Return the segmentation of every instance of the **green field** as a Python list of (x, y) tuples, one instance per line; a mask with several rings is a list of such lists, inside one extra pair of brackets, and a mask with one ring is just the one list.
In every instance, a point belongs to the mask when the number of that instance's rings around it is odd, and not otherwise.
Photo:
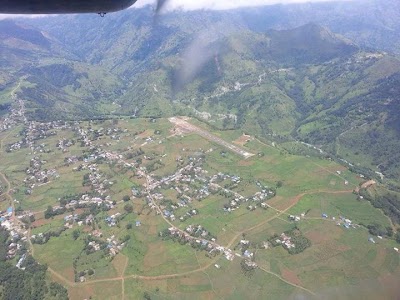
[[(172, 125), (168, 120), (160, 119), (153, 123), (148, 119), (130, 120), (83, 122), (78, 126), (94, 131), (104, 128), (116, 129), (116, 136), (104, 134), (92, 139), (92, 148), (98, 148), (107, 153), (122, 155), (122, 160), (87, 162), (96, 165), (95, 173), (86, 169), (81, 171), (75, 170), (93, 150), (81, 145), (77, 131), (70, 129), (56, 130), (60, 135), (40, 139), (35, 144), (42, 144), (51, 151), (32, 154), (26, 147), (9, 154), (5, 150), (8, 144), (18, 142), (21, 128), (1, 133), (0, 172), (6, 175), (13, 188), (12, 197), (18, 201), (20, 209), (34, 212), (36, 219), (31, 225), (30, 234), (49, 233), (63, 226), (65, 216), (73, 214), (95, 215), (93, 223), (88, 225), (75, 223), (58, 237), (51, 237), (44, 245), (34, 244), (32, 249), (35, 259), (51, 268), (50, 277), (68, 287), (71, 298), (114, 299), (136, 299), (146, 296), (156, 299), (272, 299), (307, 297), (322, 294), (327, 290), (355, 287), (367, 280), (375, 280), (384, 276), (400, 276), (400, 256), (392, 249), (397, 245), (391, 237), (375, 238), (376, 244), (369, 242), (368, 225), (377, 224), (385, 228), (393, 226), (390, 219), (364, 199), (360, 201), (354, 191), (362, 181), (358, 176), (335, 162), (311, 156), (290, 155), (278, 146), (274, 147), (254, 139), (242, 146), (247, 151), (257, 155), (245, 160), (224, 148), (195, 134), (173, 135)], [(160, 237), (159, 233), (172, 226), (150, 207), (145, 195), (122, 200), (125, 195), (131, 196), (133, 187), (145, 190), (146, 179), (139, 176), (139, 169), (151, 166), (155, 160), (161, 162), (151, 174), (158, 179), (175, 173), (180, 163), (184, 165), (200, 155), (205, 156), (202, 165), (203, 177), (221, 173), (240, 177), (240, 182), (231, 190), (249, 199), (233, 211), (227, 213), (224, 208), (233, 198), (219, 193), (211, 194), (200, 201), (196, 200), (196, 195), (206, 184), (200, 180), (194, 180), (188, 184), (180, 182), (168, 187), (158, 187), (155, 192), (176, 205), (183, 197), (175, 188), (180, 187), (192, 200), (184, 207), (175, 208), (174, 214), (178, 217), (195, 208), (198, 213), (182, 222), (178, 219), (168, 222), (183, 230), (191, 224), (200, 224), (215, 236), (218, 244), (232, 249), (234, 253), (241, 254), (240, 239), (250, 240), (250, 249), (258, 266), (254, 271), (243, 271), (242, 258), (235, 255), (233, 262), (220, 255), (207, 257), (206, 252)], [(85, 206), (45, 220), (44, 213), (47, 207), (61, 204), (58, 199), (68, 195), (79, 201), (81, 194), (89, 194), (99, 188), (97, 183), (84, 185), (84, 174), (96, 174), (114, 205), (110, 211)], [(311, 241), (311, 246), (301, 253), (292, 256), (281, 246), (264, 249), (260, 246), (275, 234), (279, 235), (296, 227)], [(34, 155), (44, 161), (42, 169), (55, 169), (60, 176), (33, 188), (31, 195), (26, 194), (25, 171)], [(107, 244), (106, 240), (125, 241), (121, 251), (115, 256), (108, 255), (107, 248), (91, 253), (85, 251), (89, 237), (94, 230), (102, 232), (100, 240)], [(265, 201), (270, 207), (266, 209), (259, 207), (253, 211), (246, 208), (254, 195), (262, 190), (257, 184), (276, 189), (276, 196)], [(214, 133), (231, 143), (243, 134), (238, 131)], [(65, 151), (56, 148), (56, 144), (61, 136), (76, 142)], [(347, 229), (336, 224), (340, 215), (361, 226)], [(105, 218), (118, 213), (122, 215), (115, 226), (109, 227)], [(85, 282), (76, 282), (76, 274), (87, 273), (90, 268), (95, 274), (85, 276)], [(217, 183), (221, 186), (230, 186), (232, 180), (228, 177)], [(299, 222), (289, 221), (289, 215), (303, 215)], [(71, 165), (64, 162), (73, 155), (80, 158)], [(133, 212), (125, 212), (125, 205), (132, 205)], [(206, 125), (193, 122), (209, 131)], [(136, 166), (130, 167), (123, 166), (126, 162)], [(135, 155), (139, 149), (144, 153)], [(327, 214), (328, 218), (322, 218), (322, 214)], [(80, 235), (74, 239), (75, 231)]]

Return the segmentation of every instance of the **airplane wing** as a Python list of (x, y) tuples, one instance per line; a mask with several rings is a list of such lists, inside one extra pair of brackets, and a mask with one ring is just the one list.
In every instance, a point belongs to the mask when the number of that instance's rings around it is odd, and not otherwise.
[(56, 14), (79, 13), (98, 13), (102, 14), (122, 10), (127, 8), (134, 4), (137, 0), (0, 0), (0, 14)]

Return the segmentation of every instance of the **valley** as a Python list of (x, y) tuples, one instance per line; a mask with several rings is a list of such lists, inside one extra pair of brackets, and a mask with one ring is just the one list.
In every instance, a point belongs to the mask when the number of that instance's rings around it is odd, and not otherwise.
[(399, 294), (400, 258), (400, 116), (399, 4), (395, 1), (355, 0), (270, 5), (263, 7), (222, 10), (168, 11), (154, 19), (154, 8), (146, 6), (100, 17), (96, 15), (78, 15), (0, 19), (0, 299), (80, 299), (393, 299)]
[[(293, 155), (282, 152), (283, 148), (273, 143), (262, 143), (250, 135), (244, 136), (240, 129), (228, 133), (212, 130), (203, 123), (200, 133), (189, 119), (122, 119), (64, 122), (18, 122), (0, 133), (4, 145), (0, 157), (2, 162), (0, 170), (9, 186), (3, 193), (2, 210), (12, 207), (12, 215), (1, 215), (20, 236), (17, 243), (26, 243), (26, 251), (42, 264), (47, 264), (52, 279), (67, 287), (70, 298), (117, 299), (135, 299), (148, 295), (153, 299), (178, 298), (240, 298), (251, 292), (254, 297), (286, 298), (299, 296), (318, 297), (326, 293), (319, 286), (333, 284), (339, 288), (334, 297), (341, 294), (340, 287), (361, 284), (365, 280), (387, 275), (398, 276), (400, 261), (395, 242), (388, 235), (378, 239), (367, 232), (370, 225), (386, 228), (392, 227), (390, 220), (356, 192), (366, 180), (329, 159)], [(256, 155), (243, 156), (233, 144), (241, 140), (240, 150)], [(225, 289), (228, 282), (234, 283), (235, 290)], [(378, 290), (388, 292), (385, 282)], [(315, 273), (324, 272), (320, 282)], [(361, 268), (362, 277), (355, 271)]]

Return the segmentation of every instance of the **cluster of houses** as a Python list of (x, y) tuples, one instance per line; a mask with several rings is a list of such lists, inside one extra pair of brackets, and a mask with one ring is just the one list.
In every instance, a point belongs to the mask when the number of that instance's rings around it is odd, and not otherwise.
[(285, 233), (282, 233), (279, 237), (275, 239), (275, 243), (277, 244), (281, 244), (284, 248), (288, 249), (295, 248), (295, 244), (291, 241), (291, 237), (286, 235)]
[(6, 258), (11, 259), (15, 257), (18, 252), (21, 248), (23, 243), (27, 241), (26, 235), (27, 237), (28, 232), (25, 228), (21, 227), (21, 225), (12, 218), (13, 212), (13, 208), (9, 207), (4, 211), (0, 211), (0, 224), (4, 229), (8, 231), (11, 239), (11, 243), (8, 246)]
[(64, 225), (68, 228), (72, 228), (75, 223), (79, 226), (83, 226), (84, 225), (88, 226), (92, 225), (94, 220), (94, 216), (91, 214), (88, 215), (83, 218), (81, 217), (77, 214), (72, 214), (64, 216), (64, 220), (65, 224)]
[(194, 182), (194, 180), (191, 175), (187, 174), (193, 170), (193, 172), (195, 167), (193, 161), (184, 167), (183, 167), (173, 174), (168, 176), (166, 176), (159, 180), (155, 180), (153, 179), (152, 181), (148, 182), (147, 189), (149, 190), (153, 190), (159, 187), (163, 187), (166, 188), (177, 185), (177, 184), (182, 183), (189, 183)]
[(69, 209), (80, 208), (86, 207), (92, 204), (96, 204), (97, 206), (104, 205), (107, 209), (111, 209), (114, 208), (113, 200), (112, 202), (110, 196), (106, 196), (102, 198), (101, 197), (91, 196), (87, 194), (85, 194), (80, 197), (80, 199), (75, 199), (69, 200), (67, 204), (66, 203), (65, 208)]
[(124, 246), (124, 243), (121, 243), (116, 240), (114, 235), (106, 239), (107, 243), (107, 248), (111, 256), (114, 256), (120, 252)]
[(243, 257), (243, 262), (246, 270), (249, 270), (257, 268), (257, 265), (254, 260), (255, 259), (254, 254), (255, 253), (249, 250), (250, 242), (249, 240), (242, 239), (241, 241), (240, 239), (239, 245), (242, 252), (242, 254), (238, 253), (235, 253), (235, 255), (239, 257)]
[(295, 215), (289, 215), (288, 218), (290, 221), (294, 221), (296, 222), (300, 221), (301, 217), (305, 217), (305, 213), (302, 213), (301, 216)]
[(90, 252), (95, 252), (100, 250), (101, 249), (101, 245), (97, 242), (93, 240), (93, 241), (88, 242), (87, 249)]
[(194, 216), (198, 215), (198, 210), (194, 209), (192, 209), (188, 211), (183, 216), (179, 217), (179, 220), (182, 222), (186, 221), (188, 219), (193, 217)]
[[(353, 223), (351, 219), (346, 218), (343, 216), (335, 217), (333, 216), (331, 217), (332, 221), (335, 221), (337, 226), (342, 226), (346, 228), (347, 229), (353, 228), (357, 228), (360, 226), (357, 224)], [(330, 219), (329, 218), (328, 214), (324, 213), (321, 214), (322, 218), (326, 219)]]
[(74, 145), (75, 143), (75, 141), (71, 139), (61, 138), (63, 139), (59, 139), (56, 145), (56, 147), (57, 149), (62, 151), (63, 152), (68, 152), (68, 148)]
[(47, 162), (40, 159), (41, 158), (36, 156), (30, 160), (30, 166), (25, 170), (26, 176), (23, 182), (27, 188), (26, 193), (31, 194), (33, 189), (38, 186), (48, 183), (52, 179), (59, 178), (60, 176), (56, 169), (45, 169), (41, 167)]
[(4, 117), (0, 120), (0, 131), (4, 131), (12, 128), (22, 123), (26, 124), (28, 122), (26, 117), (25, 116), (25, 111), (24, 102), (19, 99), (15, 101), (15, 105), (11, 106), (10, 107), (10, 113)]
[(102, 136), (108, 136), (113, 140), (120, 140), (122, 132), (123, 133), (129, 132), (127, 131), (129, 130), (116, 127), (112, 127), (104, 128), (102, 127), (98, 129), (94, 129), (90, 128), (88, 131), (88, 133), (90, 133), (92, 135), (93, 139), (98, 139)]
[(31, 237), (30, 238), (32, 243), (38, 243), (42, 244), (48, 241), (47, 240), (47, 239), (43, 233), (42, 232), (40, 233), (31, 235)]
[[(151, 208), (156, 209), (157, 214), (163, 214), (164, 218), (174, 221), (176, 220), (175, 211), (188, 206), (194, 200), (200, 201), (212, 193), (222, 193), (230, 197), (229, 204), (224, 206), (224, 211), (230, 212), (235, 210), (243, 203), (247, 202), (252, 203), (247, 207), (260, 207), (267, 209), (269, 206), (265, 201), (275, 196), (275, 190), (267, 187), (258, 182), (256, 183), (260, 190), (253, 195), (247, 198), (232, 190), (232, 188), (238, 185), (242, 179), (238, 176), (221, 173), (209, 176), (207, 171), (200, 167), (204, 159), (200, 156), (189, 157), (189, 161), (185, 166), (183, 157), (178, 157), (177, 160), (181, 166), (174, 174), (162, 177), (161, 179), (156, 178), (153, 174), (147, 175), (144, 169), (138, 168), (138, 176), (145, 177), (147, 180), (145, 187), (147, 194), (146, 198), (147, 202)], [(188, 243), (195, 247), (206, 251), (210, 254), (219, 253), (223, 253), (228, 260), (233, 260), (236, 255), (244, 258), (248, 268), (253, 268), (258, 267), (254, 261), (254, 254), (246, 248), (242, 254), (235, 253), (231, 250), (217, 244), (215, 238), (205, 229), (200, 225), (188, 225), (184, 231), (174, 226), (170, 227), (166, 233), (159, 233), (168, 235), (177, 239), (182, 243)], [(174, 189), (178, 194), (179, 199), (176, 203), (166, 199), (160, 191), (160, 189)], [(183, 215), (178, 218), (182, 222), (197, 215), (198, 211), (194, 209), (190, 209)], [(225, 184), (223, 188), (220, 184)]]
[(66, 157), (64, 160), (65, 165), (69, 166), (70, 165), (77, 163), (79, 161), (79, 157), (75, 155), (69, 157)]
[[(181, 242), (186, 243), (190, 243), (194, 247), (207, 251), (210, 255), (223, 253), (226, 258), (231, 261), (234, 259), (234, 254), (232, 250), (228, 248), (224, 247), (220, 245), (215, 242), (215, 238), (208, 240), (200, 236), (205, 232), (200, 225), (197, 226), (190, 226), (184, 231), (177, 228), (173, 227), (168, 228), (167, 234), (174, 237), (178, 238)], [(199, 237), (193, 236), (197, 231), (200, 235)], [(160, 235), (162, 236), (163, 234), (161, 231)]]
[[(200, 201), (209, 196), (211, 192), (216, 190), (215, 184), (212, 183), (212, 177), (206, 176), (207, 171), (196, 165), (201, 162), (201, 158), (191, 158), (190, 162), (185, 166), (181, 168), (173, 174), (162, 178), (158, 180), (148, 176), (147, 191), (151, 192), (156, 189), (161, 188), (168, 189), (168, 188), (176, 190), (180, 198), (178, 202), (170, 205), (167, 207), (160, 205), (164, 215), (172, 221), (176, 219), (173, 211), (182, 207), (186, 207), (194, 199)], [(195, 215), (199, 212), (191, 210), (179, 218), (182, 221)], [(158, 201), (163, 201), (163, 195), (159, 193), (153, 193), (152, 198)], [(144, 170), (139, 170), (138, 174), (144, 176), (145, 175)], [(150, 197), (147, 198), (151, 206), (155, 206), (151, 204)], [(197, 187), (199, 183), (204, 184), (199, 188)]]
[(118, 254), (122, 249), (124, 247), (124, 243), (119, 242), (114, 235), (113, 235), (105, 240), (101, 240), (102, 236), (103, 236), (101, 232), (102, 231), (95, 230), (89, 235), (94, 237), (94, 239), (90, 239), (87, 243), (86, 250), (90, 253), (91, 253), (102, 250), (102, 249), (106, 249), (108, 253), (112, 256), (114, 256)]
[(90, 138), (89, 139), (88, 131), (80, 127), (76, 127), (75, 130), (79, 137), (81, 142), (81, 146), (88, 147), (92, 146), (92, 142)]
[(117, 213), (112, 215), (105, 218), (105, 221), (109, 227), (115, 227), (118, 222), (119, 218), (121, 215), (121, 213), (117, 212)]
[[(257, 209), (257, 207), (260, 207), (264, 209), (268, 209), (269, 205), (265, 202), (263, 202), (275, 196), (275, 192), (272, 190), (264, 190), (260, 192), (256, 192), (253, 196), (246, 198), (239, 194), (235, 192), (233, 192), (234, 199), (232, 199), (226, 204), (224, 206), (223, 210), (226, 212), (232, 212), (239, 208), (242, 203), (250, 203), (246, 208), (251, 211), (253, 211)], [(232, 192), (226, 189), (222, 189), (226, 192), (230, 192), (232, 195)]]
[(216, 239), (206, 230), (200, 225), (190, 225), (186, 227), (185, 231), (188, 233), (192, 236), (197, 237), (207, 238), (211, 239), (211, 241), (215, 242)]
[(12, 144), (8, 145), (7, 151), (10, 152), (16, 151), (22, 148), (29, 148), (33, 154), (39, 153), (48, 152), (51, 150), (45, 148), (45, 144), (36, 144), (35, 141), (47, 138), (47, 137), (57, 135), (57, 130), (63, 130), (68, 129), (73, 127), (67, 122), (56, 121), (43, 123), (31, 121), (25, 129), (21, 132), (23, 136), (20, 140)]
[[(99, 169), (97, 165), (98, 164), (93, 163), (91, 164), (86, 166), (90, 173), (84, 177), (84, 185), (90, 185), (95, 193), (101, 196), (105, 196), (108, 192), (107, 188), (113, 185), (114, 183), (106, 178), (106, 177)], [(87, 169), (83, 165), (82, 170), (83, 170)]]

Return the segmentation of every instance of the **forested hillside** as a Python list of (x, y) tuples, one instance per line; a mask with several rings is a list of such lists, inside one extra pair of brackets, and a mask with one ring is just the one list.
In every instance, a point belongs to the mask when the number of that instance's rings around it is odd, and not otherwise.
[[(400, 61), (392, 54), (383, 51), (398, 52), (397, 39), (389, 38), (398, 36), (397, 1), (382, 2), (370, 0), (365, 2), (282, 5), (270, 6), (263, 8), (226, 11), (170, 12), (154, 23), (152, 8), (133, 9), (101, 18), (95, 15), (63, 16), (13, 22), (0, 21), (2, 56), (1, 95), (3, 112), (10, 105), (9, 94), (19, 84), (18, 94), (24, 99), (31, 118), (42, 119), (103, 117), (117, 115), (161, 117), (176, 114), (193, 115), (221, 129), (241, 128), (266, 138), (296, 139), (320, 146), (328, 152), (394, 178), (400, 175), (396, 150), (399, 146), (399, 129), (397, 117), (398, 100), (396, 96), (400, 69)], [(368, 17), (368, 23), (365, 18), (359, 18), (362, 12)], [(379, 14), (386, 14), (383, 20)]]

